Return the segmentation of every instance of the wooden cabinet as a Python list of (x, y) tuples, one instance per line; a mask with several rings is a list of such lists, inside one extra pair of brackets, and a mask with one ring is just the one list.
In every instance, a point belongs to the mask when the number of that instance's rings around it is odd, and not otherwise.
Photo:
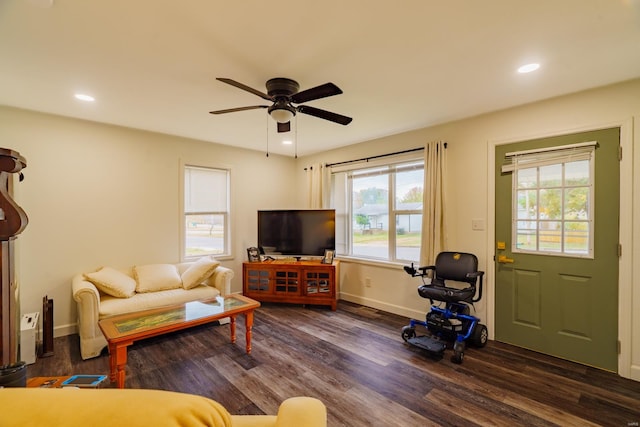
[(291, 303), (317, 305), (329, 305), (334, 311), (337, 307), (337, 294), (339, 287), (339, 260), (334, 260), (333, 264), (323, 264), (319, 261), (285, 261), (276, 260), (261, 262), (243, 262), (243, 294), (258, 301)]

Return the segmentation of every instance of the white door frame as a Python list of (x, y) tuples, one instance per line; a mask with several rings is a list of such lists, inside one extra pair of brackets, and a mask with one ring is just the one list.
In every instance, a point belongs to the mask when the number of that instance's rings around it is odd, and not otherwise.
[[(633, 280), (633, 264), (640, 265), (640, 252), (634, 255), (633, 245), (634, 241), (640, 241), (640, 218), (634, 225), (633, 210), (634, 204), (640, 217), (640, 196), (634, 202), (633, 193), (633, 182), (640, 189), (640, 175), (634, 179), (633, 172), (634, 156), (636, 164), (640, 164), (640, 150), (634, 155), (633, 145), (634, 139), (633, 125), (640, 122), (640, 116), (634, 116), (620, 121), (581, 128), (499, 140), (489, 140), (487, 144), (488, 185), (487, 258), (486, 278), (487, 290), (487, 323), (491, 339), (495, 339), (495, 263), (492, 259), (496, 252), (494, 245), (496, 240), (495, 231), (495, 154), (496, 146), (530, 140), (616, 127), (620, 127), (620, 143), (623, 155), (620, 165), (620, 230), (619, 241), (622, 246), (622, 255), (619, 260), (618, 303), (618, 339), (620, 343), (620, 352), (618, 358), (618, 375), (640, 381), (640, 331), (632, 330), (633, 312), (640, 313), (640, 280), (635, 284)], [(640, 135), (635, 135), (637, 140), (640, 148)], [(629, 230), (634, 230), (635, 238)], [(636, 323), (640, 320), (637, 314)], [(636, 364), (632, 364), (635, 356)], [(635, 301), (631, 299), (635, 294)]]

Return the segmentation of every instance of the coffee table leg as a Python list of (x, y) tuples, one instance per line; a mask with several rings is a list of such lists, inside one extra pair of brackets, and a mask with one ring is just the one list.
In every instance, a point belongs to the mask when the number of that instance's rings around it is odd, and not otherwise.
[(125, 380), (125, 369), (127, 358), (127, 346), (114, 344), (115, 345), (109, 345), (110, 379), (111, 382), (116, 382), (118, 388), (124, 388)]
[(252, 336), (253, 316), (253, 310), (246, 312), (245, 314), (246, 334), (246, 350), (247, 354), (251, 354), (251, 340)]
[(236, 341), (236, 316), (234, 315), (235, 316), (230, 316), (230, 321), (229, 326), (230, 324), (231, 343), (235, 343)]
[(116, 359), (117, 349), (116, 345), (112, 345), (110, 343), (108, 347), (109, 353), (109, 357), (110, 371), (109, 378), (111, 382), (112, 383), (116, 382), (117, 378), (117, 370)]

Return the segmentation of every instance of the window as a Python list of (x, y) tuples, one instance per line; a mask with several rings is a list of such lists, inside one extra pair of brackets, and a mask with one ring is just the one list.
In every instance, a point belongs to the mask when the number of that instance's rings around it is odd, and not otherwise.
[(515, 161), (510, 160), (514, 166), (508, 168), (513, 171), (513, 207), (512, 248), (514, 252), (551, 254), (556, 255), (593, 257), (593, 168), (594, 144), (586, 143), (567, 148), (560, 147), (550, 151), (527, 153)]
[(337, 251), (353, 257), (394, 261), (419, 261), (421, 241), (424, 175), (424, 161), (421, 159), (392, 164), (386, 164), (333, 173), (333, 194), (337, 217), (336, 234), (343, 232), (345, 236), (336, 235)]
[(230, 170), (184, 165), (184, 258), (205, 255), (230, 255), (229, 242), (230, 238), (229, 213), (229, 188)]

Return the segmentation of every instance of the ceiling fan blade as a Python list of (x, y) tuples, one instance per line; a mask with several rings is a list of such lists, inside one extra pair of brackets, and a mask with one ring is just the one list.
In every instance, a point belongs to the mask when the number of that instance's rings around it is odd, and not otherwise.
[(331, 96), (342, 94), (342, 90), (332, 83), (325, 83), (325, 84), (308, 89), (297, 93), (291, 96), (291, 101), (295, 103), (304, 103), (309, 101)]
[(290, 130), (290, 122), (282, 123), (278, 122), (277, 125), (277, 132), (280, 133), (289, 132)]
[(213, 111), (210, 112), (210, 114), (222, 114), (241, 111), (256, 109), (264, 108), (268, 108), (268, 106), (261, 105), (257, 105), (255, 106), (251, 106), (234, 108), (221, 110)]
[(348, 125), (352, 120), (352, 118), (335, 113), (309, 106), (303, 105), (296, 107), (296, 109), (300, 113), (306, 114), (323, 119), (327, 120), (344, 125)]
[(215, 78), (220, 81), (241, 89), (247, 91), (256, 95), (266, 100), (272, 101), (272, 99), (266, 94), (258, 90), (252, 88), (236, 81), (231, 79), (225, 78)]

